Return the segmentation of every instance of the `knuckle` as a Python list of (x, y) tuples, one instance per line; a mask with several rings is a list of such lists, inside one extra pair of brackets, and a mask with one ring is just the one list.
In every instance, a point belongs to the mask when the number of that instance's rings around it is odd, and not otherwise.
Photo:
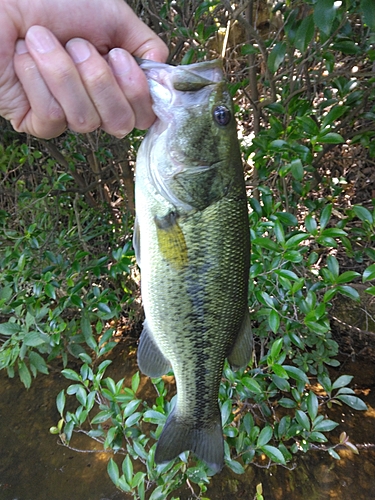
[(73, 117), (70, 121), (68, 118), (68, 124), (69, 128), (76, 132), (81, 133), (86, 133), (93, 132), (101, 126), (101, 122), (99, 118), (95, 117)]
[(118, 119), (108, 120), (102, 124), (102, 129), (106, 132), (117, 137), (123, 137), (130, 133), (133, 129), (135, 125), (135, 118), (134, 114), (130, 111), (127, 112), (118, 117)]
[(55, 80), (59, 82), (63, 85), (67, 82), (74, 81), (75, 75), (75, 71), (73, 66), (69, 65), (65, 65), (61, 64), (63, 65), (57, 65), (53, 68), (54, 78)]
[(84, 75), (85, 83), (95, 94), (99, 94), (105, 91), (109, 86), (111, 82), (109, 71), (104, 68), (98, 68), (93, 71), (89, 71)]

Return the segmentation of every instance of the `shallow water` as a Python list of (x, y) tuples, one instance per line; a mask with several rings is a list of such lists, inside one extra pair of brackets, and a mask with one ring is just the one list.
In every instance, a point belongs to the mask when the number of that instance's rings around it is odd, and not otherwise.
[[(114, 500), (130, 498), (115, 489), (106, 472), (106, 467), (109, 455), (105, 453), (78, 453), (59, 445), (57, 436), (49, 434), (49, 427), (56, 425), (59, 417), (55, 405), (55, 397), (62, 388), (70, 383), (58, 374), (48, 377), (39, 376), (27, 392), (18, 379), (10, 380), (0, 372), (0, 500)], [(367, 403), (369, 410), (365, 412), (357, 412), (347, 407), (335, 408), (329, 417), (342, 423), (331, 435), (337, 439), (342, 430), (349, 434), (351, 443), (362, 445), (358, 456), (346, 450), (340, 450), (341, 461), (333, 460), (327, 453), (316, 451), (298, 455), (294, 463), (285, 468), (280, 466), (268, 468), (249, 466), (245, 474), (239, 477), (226, 468), (221, 474), (214, 477), (206, 495), (212, 500), (230, 500), (239, 499), (254, 500), (256, 484), (262, 483), (264, 500), (321, 500), (325, 499), (356, 500), (375, 500), (375, 364), (361, 360), (355, 363), (348, 363), (341, 372), (354, 375), (352, 387), (358, 390), (358, 394)], [(109, 374), (116, 379), (124, 378), (124, 365), (129, 367), (127, 375), (134, 370), (134, 363), (124, 363), (121, 355)], [(95, 447), (95, 443), (86, 439), (82, 443), (75, 436), (74, 447)], [(181, 500), (187, 500), (193, 496), (187, 489), (181, 492)]]

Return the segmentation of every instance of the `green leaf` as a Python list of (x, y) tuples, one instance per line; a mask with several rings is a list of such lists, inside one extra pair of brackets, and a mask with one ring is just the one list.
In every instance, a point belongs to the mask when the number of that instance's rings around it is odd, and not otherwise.
[(366, 404), (359, 398), (355, 396), (349, 395), (340, 395), (335, 398), (346, 404), (352, 408), (356, 410), (362, 411), (366, 411), (368, 409)]
[(368, 222), (372, 225), (374, 221), (371, 213), (368, 209), (364, 207), (359, 205), (356, 205), (352, 207), (352, 209), (356, 216), (364, 222)]
[(277, 218), (274, 223), (274, 231), (277, 241), (282, 244), (283, 243), (285, 242), (285, 235), (284, 230), (281, 223)]
[(125, 476), (125, 478), (128, 484), (132, 484), (133, 476), (133, 464), (129, 455), (127, 455), (123, 461), (122, 464), (122, 470)]
[(130, 485), (126, 480), (124, 475), (121, 475), (116, 486), (121, 490), (125, 492), (131, 492), (132, 490), (131, 486)]
[(113, 483), (117, 486), (117, 485), (119, 481), (119, 469), (115, 461), (111, 458), (108, 463), (107, 470), (109, 476)]
[(353, 377), (354, 376), (348, 375), (343, 375), (339, 377), (338, 377), (332, 385), (332, 389), (336, 389), (344, 387), (348, 385), (352, 381)]
[(274, 375), (271, 375), (271, 378), (276, 387), (282, 391), (286, 392), (290, 391), (290, 385), (288, 381), (284, 376), (282, 377), (277, 374), (278, 370), (275, 370), (276, 366), (282, 369), (285, 373), (287, 375), (284, 369), (279, 365), (273, 365), (272, 368), (275, 373)]
[(346, 106), (339, 104), (335, 105), (337, 106), (332, 107), (330, 111), (325, 115), (322, 121), (322, 127), (324, 128), (333, 123), (341, 117), (349, 108), (350, 107)]
[(113, 414), (112, 410), (108, 410), (110, 409), (106, 410), (103, 410), (93, 417), (91, 421), (92, 424), (100, 424), (104, 422), (105, 422), (111, 418), (112, 418)]
[(125, 427), (131, 427), (137, 424), (141, 418), (142, 417), (142, 413), (140, 412), (135, 412), (125, 420)]
[(248, 389), (256, 394), (260, 394), (262, 393), (262, 389), (258, 382), (253, 378), (252, 377), (248, 377), (245, 373), (245, 375), (242, 380), (242, 384)]
[(33, 331), (25, 335), (24, 340), (24, 344), (30, 347), (35, 347), (46, 343), (45, 339), (43, 338), (39, 332)]
[(63, 369), (61, 372), (65, 378), (75, 381), (81, 381), (81, 379), (80, 375), (75, 372), (74, 370), (70, 369)]
[(269, 325), (271, 329), (274, 333), (277, 333), (279, 329), (280, 323), (280, 318), (279, 313), (275, 310), (273, 308), (270, 312), (268, 319)]
[(283, 277), (287, 279), (294, 280), (298, 280), (298, 278), (297, 274), (293, 271), (285, 269), (279, 269), (274, 271), (276, 275)]
[(301, 425), (303, 429), (309, 431), (310, 429), (310, 421), (307, 415), (303, 411), (299, 410), (297, 410), (296, 413), (296, 418), (297, 422)]
[(276, 212), (275, 215), (284, 225), (289, 226), (293, 226), (297, 225), (298, 221), (296, 217), (292, 214), (287, 212)]
[(329, 455), (336, 459), (336, 460), (340, 460), (341, 458), (339, 454), (332, 448), (329, 448), (328, 451)]
[(338, 277), (339, 273), (339, 265), (338, 261), (334, 256), (330, 255), (327, 258), (327, 266), (329, 270), (332, 274), (335, 279)]
[(277, 252), (280, 252), (280, 247), (273, 241), (268, 238), (256, 238), (252, 240), (252, 243), (253, 247), (257, 246), (268, 249), (269, 250)]
[(325, 133), (322, 135), (319, 134), (317, 139), (319, 143), (327, 144), (340, 144), (345, 142), (344, 138), (339, 134), (337, 133), (331, 132), (327, 132), (329, 133)]
[(324, 434), (320, 433), (322, 432), (316, 432), (314, 431), (309, 434), (308, 439), (309, 442), (316, 442), (323, 443), (328, 441)]
[(0, 334), (8, 336), (21, 332), (22, 328), (19, 324), (11, 322), (6, 322), (8, 323), (1, 323), (0, 326)]
[(149, 500), (164, 500), (166, 499), (166, 495), (163, 486), (158, 486), (152, 493), (150, 497), (149, 496)]
[(275, 361), (278, 357), (282, 349), (283, 345), (283, 339), (281, 338), (274, 341), (271, 348), (271, 358)]
[(138, 389), (140, 381), (140, 374), (138, 370), (133, 376), (132, 378), (131, 387), (134, 393), (136, 393)]
[(268, 443), (271, 439), (273, 434), (273, 430), (271, 426), (267, 425), (261, 430), (261, 431), (258, 437), (257, 442), (257, 447), (262, 447)]
[(29, 369), (23, 361), (19, 361), (18, 363), (19, 375), (22, 382), (26, 388), (30, 388), (32, 380)]
[(332, 204), (329, 204), (325, 206), (321, 213), (320, 220), (320, 225), (322, 231), (327, 225), (330, 219), (332, 211)]
[(56, 399), (56, 403), (57, 409), (61, 417), (63, 417), (63, 413), (65, 405), (66, 397), (65, 399), (65, 394), (64, 390), (61, 390), (59, 394), (57, 395)]
[(324, 432), (328, 432), (332, 430), (338, 426), (339, 424), (333, 421), (328, 419), (325, 419), (321, 421), (316, 425), (313, 428), (314, 431)]
[(303, 256), (302, 255), (299, 251), (293, 250), (289, 250), (284, 253), (284, 257), (286, 261), (290, 262), (297, 263), (301, 262), (303, 260)]
[(298, 181), (302, 180), (304, 176), (304, 171), (302, 161), (299, 159), (294, 159), (296, 160), (292, 160), (290, 164), (291, 168), (290, 170), (293, 177), (295, 179)]
[(337, 284), (346, 283), (351, 281), (361, 275), (360, 274), (360, 273), (353, 271), (347, 271), (338, 276), (338, 277), (336, 281)]
[(267, 64), (269, 69), (271, 73), (275, 73), (284, 60), (286, 52), (287, 47), (285, 42), (277, 42), (271, 51), (268, 57)]
[(234, 460), (226, 460), (226, 464), (231, 470), (237, 474), (244, 474), (245, 472), (245, 471), (242, 465), (238, 462)]
[(274, 307), (274, 303), (272, 298), (266, 291), (262, 291), (259, 298), (261, 302), (265, 305), (270, 306), (268, 307), (272, 308)]
[(298, 247), (301, 242), (309, 238), (309, 234), (305, 233), (300, 233), (292, 236), (286, 241), (285, 246), (286, 249), (290, 249), (294, 247)]
[(286, 463), (285, 458), (281, 451), (277, 448), (273, 446), (267, 445), (261, 447), (261, 449), (267, 457), (271, 459), (273, 462), (278, 463), (285, 465)]
[(288, 332), (288, 336), (293, 343), (294, 344), (301, 349), (304, 349), (305, 347), (303, 340), (299, 337), (297, 333), (293, 332)]
[(295, 408), (297, 405), (297, 403), (293, 400), (289, 398), (281, 398), (278, 402), (280, 405), (281, 406), (285, 408)]
[(375, 17), (374, 4), (373, 0), (361, 0), (360, 6), (363, 16), (363, 20), (371, 29), (371, 30), (375, 31)]
[(360, 296), (357, 290), (354, 288), (350, 286), (345, 285), (341, 285), (337, 288), (341, 294), (350, 298), (353, 300), (358, 301), (360, 301)]
[(283, 365), (284, 368), (292, 378), (303, 383), (308, 384), (309, 382), (307, 375), (300, 369), (296, 367), (288, 365)]
[[(290, 377), (289, 376), (285, 369), (284, 369), (282, 365), (275, 363), (273, 363), (271, 367), (272, 370), (278, 378), (280, 378), (286, 380)], [(283, 385), (286, 387), (286, 384)], [(281, 385), (281, 384), (282, 383), (278, 384)], [(286, 390), (284, 389), (283, 389), (281, 390)]]
[(307, 215), (305, 219), (305, 226), (307, 231), (312, 234), (315, 234), (317, 230), (317, 223), (315, 218), (311, 215)]
[(163, 414), (155, 410), (147, 410), (144, 414), (143, 421), (148, 422), (155, 424), (164, 424), (166, 420), (166, 416)]
[(92, 333), (92, 329), (90, 321), (87, 313), (85, 311), (82, 315), (80, 326), (86, 342), (89, 347), (95, 351), (97, 348), (97, 344)]
[(3, 286), (5, 287), (0, 287), (0, 300), (2, 300), (6, 301), (10, 299), (12, 297), (13, 291), (11, 286)]
[(344, 54), (356, 55), (357, 54), (361, 52), (361, 47), (352, 40), (338, 40), (333, 43), (333, 44), (331, 48), (333, 50), (340, 51)]
[(307, 48), (313, 37), (314, 33), (314, 24), (313, 17), (311, 14), (303, 19), (297, 30), (294, 42), (295, 47), (303, 54), (304, 54)]
[(297, 117), (296, 119), (301, 125), (304, 132), (309, 136), (314, 136), (318, 134), (319, 132), (319, 128), (317, 123), (315, 120), (308, 116), (300, 116), (302, 117)]
[(82, 300), (78, 295), (74, 295), (74, 294), (70, 296), (70, 300), (72, 303), (72, 304), (81, 309), (85, 308)]
[(232, 401), (229, 399), (228, 399), (222, 404), (221, 409), (222, 426), (223, 425), (225, 425), (227, 423), (228, 419), (231, 414), (232, 410)]
[(51, 283), (47, 283), (44, 288), (44, 290), (46, 294), (48, 297), (53, 299), (54, 301), (56, 298), (56, 290), (54, 286)]
[(244, 55), (255, 54), (259, 53), (259, 48), (258, 48), (251, 44), (245, 44), (241, 46), (241, 54)]
[[(373, 264), (368, 267), (367, 267), (363, 273), (362, 281), (364, 282), (369, 281), (375, 279), (375, 264)], [(0, 326), (1, 328), (1, 324)], [(1, 334), (1, 330), (0, 332)]]
[[(316, 239), (316, 242), (324, 246), (331, 248), (337, 248), (337, 244), (335, 240), (331, 237), (325, 236), (321, 236)], [(326, 231), (325, 229), (323, 232)]]
[(324, 229), (321, 233), (322, 236), (327, 237), (333, 237), (331, 238), (337, 237), (346, 236), (347, 234), (344, 230), (337, 228), (326, 228), (328, 229)]
[(327, 36), (330, 34), (336, 10), (334, 6), (334, 0), (317, 0), (316, 5), (315, 3), (313, 15), (315, 25)]
[(34, 367), (39, 372), (44, 374), (48, 374), (49, 373), (47, 365), (45, 361), (42, 356), (38, 353), (33, 351), (29, 351), (28, 355), (30, 363), (31, 368)]
[(308, 412), (309, 416), (312, 421), (316, 418), (318, 411), (319, 402), (317, 397), (313, 391), (309, 391), (309, 393), (307, 399), (307, 404)]
[(133, 414), (136, 410), (141, 402), (141, 400), (136, 399), (134, 400), (129, 402), (126, 406), (124, 412), (124, 418), (126, 418)]

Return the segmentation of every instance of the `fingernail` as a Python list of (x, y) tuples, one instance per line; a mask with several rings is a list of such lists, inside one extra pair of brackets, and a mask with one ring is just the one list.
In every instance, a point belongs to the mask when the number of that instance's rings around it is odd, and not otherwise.
[(26, 40), (20, 39), (16, 42), (15, 50), (18, 55), (22, 55), (23, 54), (28, 53), (28, 50), (25, 41)]
[(132, 66), (132, 56), (124, 50), (117, 48), (113, 48), (109, 53), (109, 59), (111, 67), (114, 73), (118, 75), (123, 75), (129, 72)]
[(26, 35), (28, 42), (34, 49), (40, 53), (46, 53), (50, 52), (55, 49), (56, 45), (55, 39), (51, 35), (45, 28), (38, 26), (32, 26), (28, 31)]
[(74, 39), (69, 41), (66, 45), (66, 49), (76, 64), (81, 63), (85, 61), (90, 57), (91, 53), (90, 48), (88, 44), (85, 40), (78, 39)]

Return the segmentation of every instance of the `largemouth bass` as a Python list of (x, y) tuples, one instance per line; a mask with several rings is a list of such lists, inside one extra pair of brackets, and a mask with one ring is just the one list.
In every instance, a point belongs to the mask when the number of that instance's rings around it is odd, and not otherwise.
[(138, 347), (138, 363), (142, 373), (156, 378), (173, 369), (177, 388), (177, 400), (158, 441), (155, 457), (156, 463), (165, 463), (188, 449), (207, 463), (215, 474), (223, 468), (224, 450), (221, 417), (218, 402), (218, 392), (226, 356), (234, 368), (246, 365), (251, 357), (252, 341), (247, 299), (250, 248), (247, 203), (241, 158), (232, 103), (219, 60), (177, 67), (143, 60), (141, 67), (147, 76), (157, 118), (142, 143), (137, 157), (135, 190), (136, 196), (136, 219), (134, 241), (136, 257), (141, 269), (141, 290), (146, 319)]

